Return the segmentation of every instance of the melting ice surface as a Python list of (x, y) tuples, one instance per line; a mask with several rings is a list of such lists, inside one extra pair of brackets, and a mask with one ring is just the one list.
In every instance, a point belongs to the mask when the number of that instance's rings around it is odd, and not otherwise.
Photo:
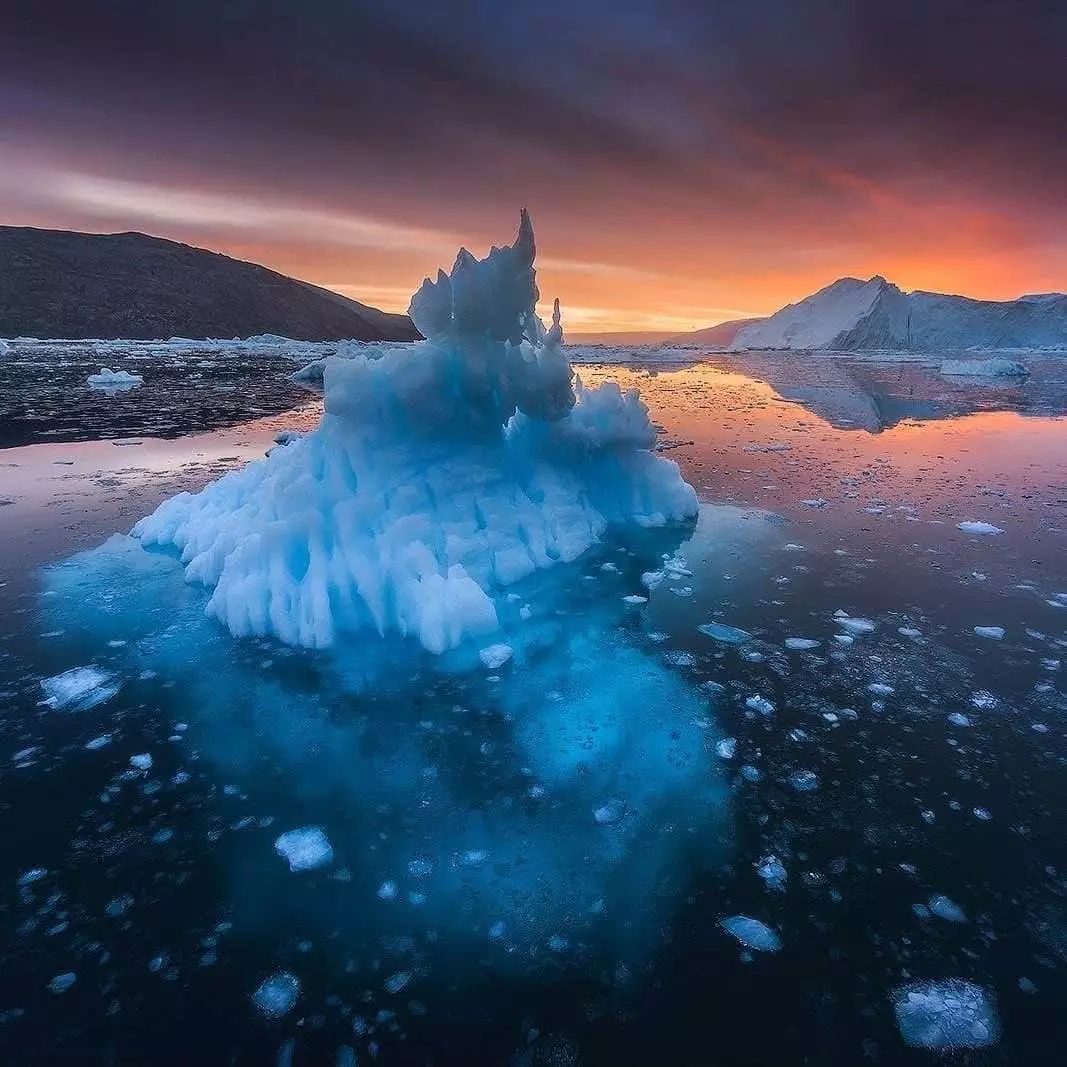
[(410, 315), (427, 340), (415, 347), (372, 349), (351, 359), (328, 362), (325, 371), (325, 414), (319, 429), (195, 494), (181, 493), (134, 527), (143, 544), (179, 548), (189, 577), (214, 589), (206, 609), (236, 636), (271, 635), (291, 644), (320, 649), (361, 630), (412, 638), (436, 654), (499, 629), (498, 598), (508, 587), (540, 570), (575, 560), (601, 539), (610, 525), (627, 522), (655, 528), (696, 515), (696, 496), (673, 462), (652, 454), (655, 432), (635, 390), (624, 393), (611, 382), (589, 391), (576, 382), (562, 346), (558, 301), (550, 330), (537, 318), (533, 230), (524, 211), (516, 243), (478, 260), (462, 249), (450, 274), (426, 281), (412, 299)]

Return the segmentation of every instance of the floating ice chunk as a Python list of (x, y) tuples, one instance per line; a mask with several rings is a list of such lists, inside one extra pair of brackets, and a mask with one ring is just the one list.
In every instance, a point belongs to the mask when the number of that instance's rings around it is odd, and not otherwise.
[(821, 781), (813, 771), (802, 769), (794, 772), (790, 775), (788, 780), (790, 785), (799, 792), (808, 792), (818, 790)]
[(697, 626), (699, 632), (719, 642), (734, 645), (742, 644), (752, 639), (752, 635), (744, 630), (724, 624), (711, 622)]
[(43, 868), (33, 868), (27, 870), (21, 874), (17, 880), (18, 887), (26, 887), (44, 878), (48, 873), (47, 869)]
[(949, 714), (948, 721), (957, 726), (962, 727), (970, 727), (972, 723), (969, 717), (959, 712), (954, 712)]
[(274, 844), (275, 851), (288, 861), (291, 872), (317, 869), (333, 862), (333, 849), (322, 828), (318, 826), (308, 826), (285, 832), (278, 837)]
[(958, 529), (964, 532), (976, 535), (995, 535), (1003, 533), (1003, 530), (987, 522), (974, 520), (968, 520), (957, 523)]
[(145, 753), (132, 756), (129, 761), (132, 766), (136, 769), (144, 771), (150, 770), (153, 764), (153, 757), (149, 754)]
[(283, 447), (193, 494), (180, 493), (135, 525), (134, 534), (145, 545), (173, 546), (180, 552), (187, 578), (212, 589), (206, 611), (238, 636), (270, 635), (290, 644), (323, 649), (354, 633), (411, 638), (436, 655), (499, 629), (496, 598), (516, 582), (561, 563), (574, 562), (617, 524), (657, 527), (696, 516), (699, 502), (675, 463), (655, 454), (656, 432), (638, 395), (610, 382), (591, 390), (575, 379), (562, 342), (558, 305), (548, 328), (537, 318), (533, 227), (524, 211), (516, 241), (479, 260), (461, 249), (451, 273), (426, 280), (411, 300), (410, 315), (427, 340), (413, 345), (368, 346), (324, 365), (325, 412), (319, 425), (296, 446)]
[(921, 631), (913, 627), (907, 627), (903, 626), (898, 628), (898, 633), (909, 638), (917, 638), (921, 636)]
[(836, 615), (834, 620), (837, 625), (848, 632), (851, 635), (855, 636), (868, 634), (874, 632), (876, 625), (872, 620), (864, 618), (856, 618), (841, 614), (843, 615)]
[(641, 605), (647, 603), (648, 599), (647, 597), (635, 594), (632, 594), (623, 596), (622, 601), (629, 605)]
[(73, 711), (85, 711), (108, 700), (118, 692), (120, 685), (114, 681), (114, 675), (94, 666), (75, 667), (54, 677), (43, 679), (41, 685), (51, 706), (57, 709)]
[(625, 813), (625, 804), (619, 800), (611, 800), (595, 810), (593, 814), (596, 823), (602, 825), (610, 825), (619, 821)]
[(513, 655), (513, 650), (510, 645), (503, 643), (496, 643), (481, 649), (479, 653), (479, 658), (484, 666), (490, 670), (497, 670), (509, 661)]
[(87, 384), (93, 388), (116, 389), (128, 389), (138, 386), (143, 383), (143, 377), (123, 370), (115, 371), (110, 368), (104, 367), (96, 374), (89, 375), (86, 380)]
[(719, 924), (721, 928), (747, 947), (755, 951), (766, 952), (777, 952), (781, 947), (781, 940), (776, 931), (759, 920), (744, 915), (736, 915), (719, 920)]
[(77, 981), (77, 975), (73, 972), (67, 972), (54, 976), (49, 983), (47, 988), (54, 994), (62, 994), (69, 990)]
[(771, 854), (765, 857), (756, 863), (756, 872), (768, 888), (775, 890), (783, 890), (788, 877), (787, 870), (776, 855)]
[(1002, 640), (1005, 635), (1005, 628), (997, 626), (976, 626), (973, 631), (977, 636), (992, 640)]
[(390, 901), (395, 900), (398, 894), (398, 887), (396, 881), (388, 880), (381, 883), (377, 891), (378, 898), (384, 901)]
[(784, 642), (786, 648), (792, 650), (800, 651), (813, 649), (819, 647), (821, 642), (815, 639), (796, 637), (787, 637)]
[(112, 739), (112, 735), (108, 734), (103, 734), (92, 739), (85, 744), (85, 749), (93, 751), (102, 748), (111, 743)]
[(995, 1007), (990, 994), (974, 984), (957, 979), (939, 981), (918, 981), (900, 988), (894, 995), (894, 1007), (900, 1032), (906, 1044), (913, 1047), (946, 1050), (986, 1047), (998, 1041), (1000, 1029)]
[(411, 981), (413, 976), (411, 972), (403, 971), (394, 974), (387, 978), (384, 984), (386, 991), (392, 994), (396, 994), (402, 991)]
[(945, 895), (938, 894), (931, 897), (929, 901), (929, 908), (932, 913), (947, 921), (957, 923), (968, 923), (968, 917), (962, 908)]
[(873, 694), (877, 696), (885, 696), (892, 695), (895, 691), (894, 687), (886, 683), (875, 682), (868, 685), (868, 690)]
[(813, 508), (823, 508), (827, 506), (829, 502), (823, 498), (813, 498), (811, 499), (807, 499), (800, 501), (804, 505)]
[(1016, 361), (999, 357), (973, 360), (943, 360), (939, 370), (943, 376), (952, 377), (997, 378), (1017, 378), (1026, 377), (1029, 373), (1024, 365)]
[(760, 695), (754, 695), (747, 698), (745, 702), (746, 707), (763, 715), (770, 715), (774, 713), (775, 709), (775, 705), (770, 701)]
[(736, 756), (737, 742), (735, 738), (730, 737), (720, 740), (716, 745), (716, 752), (719, 757), (724, 760), (731, 760)]
[(279, 971), (264, 980), (252, 995), (253, 1003), (262, 1014), (269, 1018), (277, 1018), (285, 1015), (295, 1006), (300, 990), (300, 981), (288, 971)]

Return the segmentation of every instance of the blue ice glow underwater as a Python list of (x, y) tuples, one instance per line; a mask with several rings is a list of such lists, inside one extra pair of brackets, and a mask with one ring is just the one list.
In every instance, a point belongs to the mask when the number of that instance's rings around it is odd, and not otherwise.
[[(617, 570), (593, 581), (604, 555), (532, 576), (514, 587), (531, 613), (505, 615), (505, 633), (515, 657), (495, 675), (461, 657), (432, 656), (411, 639), (346, 641), (326, 650), (295, 650), (268, 638), (237, 641), (203, 610), (209, 593), (186, 580), (176, 556), (122, 535), (48, 570), (46, 606), (71, 650), (131, 685), (147, 686), (170, 716), (189, 726), (151, 771), (164, 794), (191, 790), (190, 772), (254, 795), (270, 818), (255, 832), (257, 861), (239, 863), (218, 852), (239, 911), (272, 927), (278, 899), (314, 900), (317, 885), (336, 884), (347, 939), (399, 936), (430, 923), (457, 954), (475, 959), (491, 942), (497, 966), (542, 969), (548, 960), (583, 959), (607, 943), (634, 963), (652, 951), (662, 917), (685, 890), (683, 852), (711, 863), (730, 849), (729, 786), (715, 753), (714, 698), (670, 664), (614, 591), (677, 551), (678, 534), (664, 530), (605, 546)], [(695, 551), (714, 537), (753, 542), (775, 527), (756, 512), (705, 508), (694, 536)]]
[[(369, 350), (327, 364), (322, 426), (196, 494), (179, 494), (125, 535), (48, 570), (46, 610), (91, 668), (145, 687), (189, 732), (174, 735), (169, 757), (144, 770), (162, 794), (194, 790), (196, 773), (260, 800), (265, 815), (245, 825), (260, 838), (258, 859), (217, 857), (243, 917), (258, 916), (266, 938), (277, 936), (279, 901), (326, 923), (316, 902), (328, 891), (349, 946), (391, 937), (406, 945), (428, 923), (459, 957), (474, 961), (491, 946), (496, 966), (544, 968), (610, 951), (636, 961), (653, 949), (661, 916), (685, 890), (683, 851), (713, 863), (731, 839), (711, 693), (702, 691), (643, 634), (641, 609), (656, 574), (668, 585), (691, 573), (679, 545), (694, 534), (696, 495), (674, 464), (651, 451), (656, 434), (636, 393), (577, 384), (562, 349), (558, 310), (547, 332), (534, 314), (533, 234), (525, 213), (517, 242), (479, 261), (462, 251), (451, 274), (423, 284), (411, 313), (430, 340), (414, 347)], [(763, 535), (758, 513), (706, 508), (696, 529), (749, 540)], [(414, 948), (395, 959), (398, 991), (426, 966)], [(275, 1013), (273, 978), (254, 997)]]

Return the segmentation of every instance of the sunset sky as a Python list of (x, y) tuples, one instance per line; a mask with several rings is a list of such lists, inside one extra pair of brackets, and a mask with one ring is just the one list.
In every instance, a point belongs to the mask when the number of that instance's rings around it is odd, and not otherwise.
[(5, 0), (0, 28), (0, 223), (99, 231), (140, 230), (251, 259), (389, 310), (403, 310), (422, 276), (451, 261), (460, 243), (477, 252), (512, 239), (520, 205), (529, 206), (537, 229), (541, 294), (562, 298), (565, 325), (574, 330), (684, 330), (774, 310), (843, 275), (883, 274), (900, 285), (994, 298), (1067, 288), (1067, 4), (966, 2), (734, 3), (387, 0), (274, 2), (243, 0)]

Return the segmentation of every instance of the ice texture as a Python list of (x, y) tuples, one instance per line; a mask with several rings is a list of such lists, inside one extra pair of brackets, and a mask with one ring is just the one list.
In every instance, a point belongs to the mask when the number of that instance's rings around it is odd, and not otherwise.
[(996, 1042), (999, 1036), (999, 1025), (995, 1008), (989, 994), (979, 986), (957, 979), (940, 981), (918, 981), (902, 987), (894, 996), (894, 1005), (899, 1029), (904, 1040), (909, 1046), (945, 1050), (986, 1047)]
[(327, 865), (333, 861), (333, 848), (321, 827), (310, 826), (284, 832), (276, 840), (274, 844), (275, 851), (289, 862), (290, 871), (296, 872), (315, 869)]
[(59, 675), (41, 680), (41, 685), (48, 702), (53, 708), (71, 711), (84, 711), (104, 702), (116, 694), (121, 686), (114, 680), (114, 675), (95, 666), (84, 666), (71, 669)]
[(748, 948), (762, 952), (777, 952), (781, 947), (781, 939), (773, 929), (759, 920), (744, 915), (735, 915), (721, 920), (719, 925), (728, 933)]
[(571, 562), (600, 540), (614, 523), (659, 527), (696, 515), (697, 497), (674, 463), (653, 453), (656, 434), (637, 392), (610, 383), (588, 390), (575, 378), (563, 348), (558, 303), (547, 331), (535, 312), (534, 234), (524, 211), (516, 241), (481, 260), (461, 249), (451, 273), (425, 282), (411, 300), (410, 314), (427, 341), (404, 347), (369, 347), (347, 358), (327, 360), (324, 370), (325, 412), (318, 429), (194, 494), (181, 493), (133, 527), (143, 544), (177, 547), (189, 580), (213, 588), (206, 610), (238, 636), (270, 634), (289, 644), (320, 648), (335, 644), (340, 635), (370, 631), (413, 638), (433, 654), (498, 629), (496, 598), (513, 583), (560, 562)]
[(252, 995), (253, 1002), (259, 1011), (269, 1018), (278, 1018), (288, 1013), (294, 1007), (300, 991), (300, 981), (289, 972), (279, 971), (264, 980)]

